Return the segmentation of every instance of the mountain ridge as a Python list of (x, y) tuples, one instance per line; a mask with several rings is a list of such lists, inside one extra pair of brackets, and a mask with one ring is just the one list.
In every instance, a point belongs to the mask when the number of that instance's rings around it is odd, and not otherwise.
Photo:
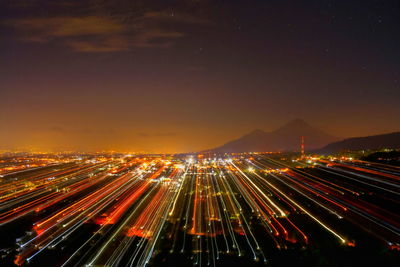
[(312, 149), (316, 149), (324, 146), (334, 141), (340, 140), (340, 138), (331, 135), (313, 127), (303, 120), (301, 119), (294, 119), (275, 130), (268, 132), (258, 129), (252, 131), (234, 140), (228, 142), (216, 148), (207, 150), (211, 152), (222, 153), (247, 152), (294, 151), (299, 151), (300, 149), (301, 136), (305, 136), (305, 143), (307, 148)]
[(326, 154), (335, 153), (343, 151), (371, 150), (378, 150), (384, 148), (400, 148), (400, 131), (396, 132), (381, 134), (368, 136), (347, 138), (340, 141), (330, 143), (323, 147), (314, 151), (315, 153), (322, 154)]

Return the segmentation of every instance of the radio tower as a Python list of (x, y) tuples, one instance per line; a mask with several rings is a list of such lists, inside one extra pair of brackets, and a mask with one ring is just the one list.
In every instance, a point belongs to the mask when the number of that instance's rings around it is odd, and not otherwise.
[(304, 158), (305, 156), (305, 151), (304, 140), (304, 136), (301, 136), (301, 158)]

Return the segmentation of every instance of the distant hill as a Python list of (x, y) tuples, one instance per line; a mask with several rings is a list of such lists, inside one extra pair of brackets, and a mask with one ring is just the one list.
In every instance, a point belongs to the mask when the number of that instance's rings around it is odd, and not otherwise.
[(400, 151), (393, 150), (391, 151), (385, 152), (381, 151), (373, 153), (361, 158), (361, 160), (368, 161), (376, 162), (380, 163), (389, 164), (393, 165), (400, 166)]
[(391, 133), (371, 136), (350, 138), (340, 141), (329, 144), (322, 148), (315, 151), (316, 153), (325, 154), (333, 153), (352, 150), (352, 151), (363, 150), (376, 150), (384, 148), (400, 148), (400, 132)]
[(305, 140), (306, 150), (319, 148), (331, 142), (339, 140), (339, 138), (333, 136), (311, 126), (301, 119), (294, 119), (277, 130), (270, 132), (266, 132), (262, 130), (255, 130), (235, 140), (229, 142), (219, 147), (210, 150), (210, 152), (219, 153), (250, 152), (262, 152), (285, 151), (300, 151), (300, 144), (301, 136), (304, 136)]

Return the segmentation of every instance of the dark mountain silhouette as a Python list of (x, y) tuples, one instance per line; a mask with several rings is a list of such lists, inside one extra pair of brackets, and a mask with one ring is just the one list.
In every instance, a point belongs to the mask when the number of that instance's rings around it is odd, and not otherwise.
[(352, 150), (352, 151), (363, 150), (378, 150), (384, 148), (400, 148), (400, 132), (391, 133), (371, 136), (350, 138), (340, 141), (329, 144), (322, 148), (315, 151), (317, 153), (326, 154)]
[(299, 151), (301, 136), (304, 136), (306, 149), (314, 149), (319, 148), (329, 143), (339, 139), (313, 127), (301, 119), (295, 119), (276, 130), (271, 132), (267, 132), (260, 130), (256, 130), (235, 140), (229, 142), (219, 147), (210, 150), (210, 152), (221, 153), (244, 152), (259, 152), (282, 151)]

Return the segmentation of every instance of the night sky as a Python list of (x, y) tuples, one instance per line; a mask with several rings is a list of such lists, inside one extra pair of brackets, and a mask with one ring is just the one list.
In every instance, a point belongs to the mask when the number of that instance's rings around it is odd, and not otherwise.
[(295, 118), (302, 118), (314, 126), (339, 137), (361, 136), (400, 130), (400, 1), (381, 0), (305, 1), (266, 0), (222, 1), (117, 0), (111, 1), (2, 0), (0, 4), (0, 100), (0, 149), (71, 150), (103, 150), (161, 152), (186, 152), (211, 148), (256, 129), (272, 130)]

